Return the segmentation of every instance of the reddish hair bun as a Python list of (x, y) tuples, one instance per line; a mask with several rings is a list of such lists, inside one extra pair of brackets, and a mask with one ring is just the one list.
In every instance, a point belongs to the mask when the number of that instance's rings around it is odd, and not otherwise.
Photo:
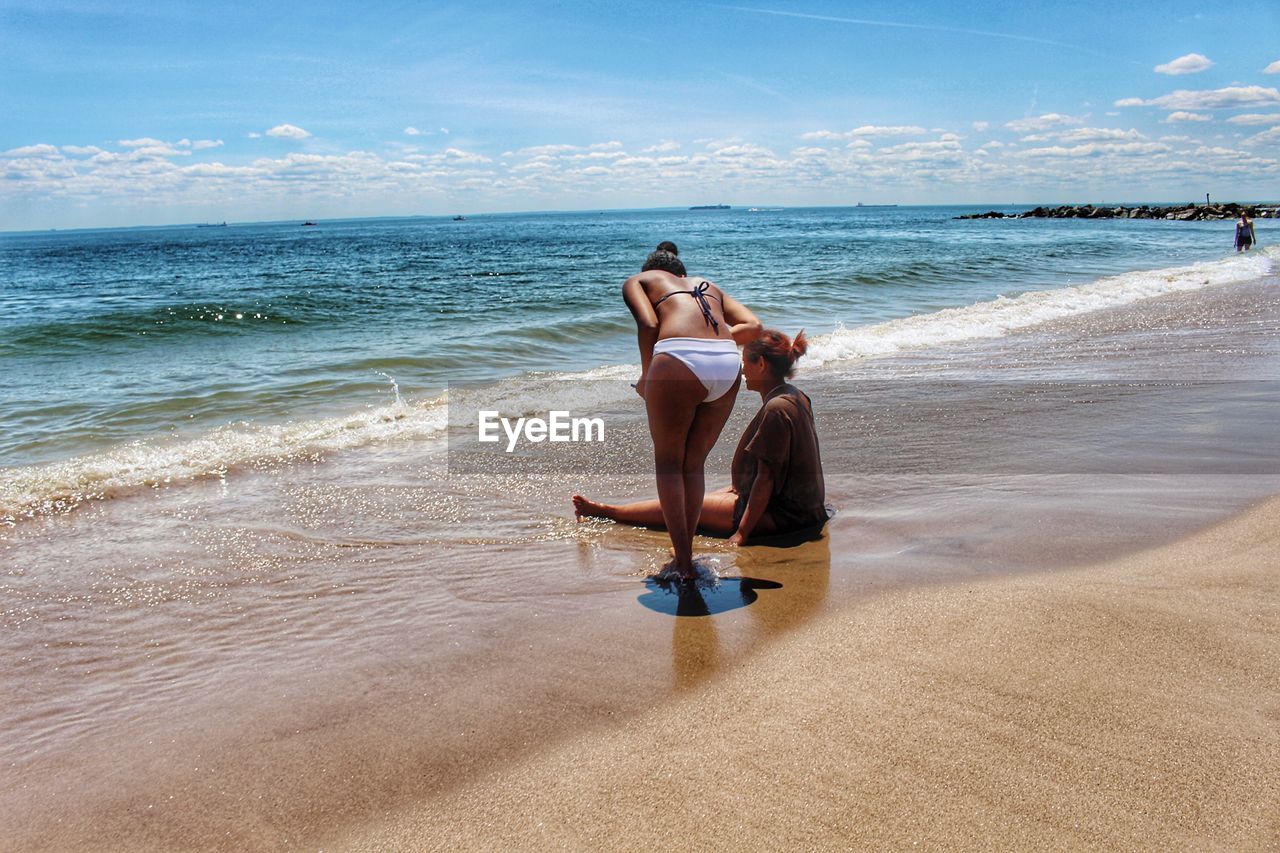
[(802, 329), (793, 341), (785, 334), (775, 329), (766, 329), (761, 333), (760, 337), (746, 345), (744, 349), (745, 356), (753, 361), (764, 359), (770, 366), (775, 375), (781, 378), (789, 377), (794, 371), (795, 362), (808, 351), (808, 341)]

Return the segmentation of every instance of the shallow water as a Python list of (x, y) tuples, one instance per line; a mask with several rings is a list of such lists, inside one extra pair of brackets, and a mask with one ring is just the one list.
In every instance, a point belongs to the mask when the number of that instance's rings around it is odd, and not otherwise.
[[(205, 437), (228, 424), (295, 425), (283, 444), (296, 449), (328, 444), (307, 425), (359, 416), (393, 403), (397, 389), (411, 404), (430, 402), (451, 382), (491, 381), (532, 372), (574, 373), (636, 361), (631, 323), (619, 304), (618, 286), (660, 239), (678, 238), (691, 271), (714, 279), (776, 326), (822, 335), (841, 327), (879, 330), (855, 347), (846, 339), (827, 356), (876, 353), (994, 331), (1007, 320), (1039, 322), (1053, 306), (940, 319), (935, 312), (1030, 291), (1078, 286), (1109, 275), (1214, 262), (1214, 275), (1244, 274), (1220, 263), (1231, 243), (1231, 223), (1099, 222), (1068, 220), (956, 221), (965, 208), (908, 208), (626, 212), (484, 216), (459, 223), (441, 219), (329, 221), (314, 229), (287, 224), (0, 235), (0, 467), (56, 462), (136, 441)], [(205, 465), (235, 465), (260, 450), (249, 440), (212, 452)], [(925, 314), (933, 319), (902, 328), (879, 329), (885, 321)], [(1055, 307), (1062, 313), (1088, 307), (1083, 294)], [(1157, 283), (1134, 280), (1120, 290), (1136, 291)]]

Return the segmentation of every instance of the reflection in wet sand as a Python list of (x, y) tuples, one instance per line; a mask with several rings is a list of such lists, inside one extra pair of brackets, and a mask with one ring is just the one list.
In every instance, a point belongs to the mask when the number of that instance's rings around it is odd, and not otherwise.
[(646, 608), (675, 616), (672, 632), (672, 669), (674, 685), (678, 691), (694, 687), (711, 677), (725, 662), (718, 622), (731, 619), (724, 627), (734, 627), (735, 649), (742, 648), (741, 637), (744, 627), (749, 635), (745, 648), (754, 648), (757, 642), (800, 624), (822, 606), (828, 593), (831, 562), (829, 536), (823, 535), (821, 539), (786, 548), (753, 547), (742, 549), (736, 564), (742, 575), (738, 576), (686, 584), (665, 582), (652, 578), (645, 582), (649, 590), (639, 598)]

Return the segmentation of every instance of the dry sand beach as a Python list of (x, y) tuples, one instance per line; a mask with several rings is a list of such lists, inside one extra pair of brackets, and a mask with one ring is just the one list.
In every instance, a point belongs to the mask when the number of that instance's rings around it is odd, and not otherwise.
[(1273, 499), (1183, 541), (1089, 568), (884, 593), (825, 614), (753, 656), (727, 665), (719, 676), (666, 704), (493, 771), (481, 779), (322, 845), (327, 849), (845, 849), (850, 847), (1268, 849), (1280, 844), (1280, 500)]

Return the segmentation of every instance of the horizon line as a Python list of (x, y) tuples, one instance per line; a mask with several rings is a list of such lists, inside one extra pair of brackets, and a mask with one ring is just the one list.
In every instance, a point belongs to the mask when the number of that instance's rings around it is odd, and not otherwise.
[[(0, 229), (0, 236), (14, 236), (95, 231), (150, 230), (209, 227), (234, 227), (302, 224), (306, 222), (323, 223), (337, 223), (384, 220), (437, 219), (451, 221), (460, 214), (377, 214), (367, 216), (324, 218), (310, 218), (302, 217), (268, 220), (187, 221), (153, 224), (54, 227), (37, 229)], [(729, 205), (728, 209), (741, 211), (759, 208), (771, 211), (790, 210), (850, 210), (887, 207), (910, 208), (948, 207), (1029, 208), (1052, 206), (1150, 206), (1201, 205), (1200, 201), (1183, 202), (1150, 199), (1125, 201), (1104, 200), (1077, 202), (983, 202), (910, 204), (886, 203), (859, 203), (844, 205), (781, 205), (775, 204)], [(692, 213), (693, 207), (680, 205), (665, 205), (653, 207), (615, 208), (576, 208), (479, 212), (464, 215), (468, 218), (515, 216), (676, 211)], [(1210, 203), (1262, 206), (1280, 205), (1280, 201), (1245, 200), (1241, 201), (1222, 201)], [(697, 211), (716, 215), (713, 211)]]

